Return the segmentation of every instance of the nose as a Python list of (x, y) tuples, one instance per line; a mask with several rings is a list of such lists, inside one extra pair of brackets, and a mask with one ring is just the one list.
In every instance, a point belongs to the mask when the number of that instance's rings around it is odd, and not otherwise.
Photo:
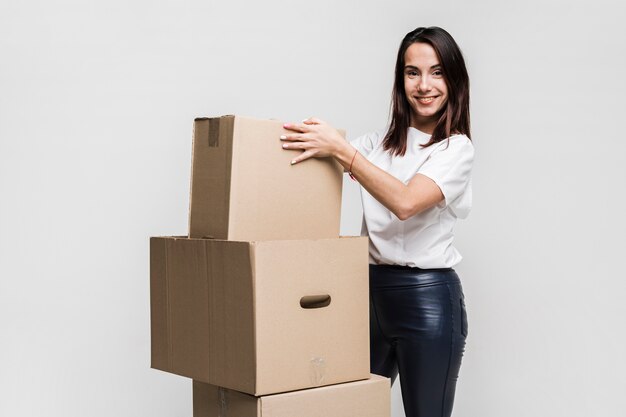
[(418, 85), (418, 91), (421, 92), (426, 92), (430, 91), (432, 87), (431, 84), (430, 79), (428, 75), (424, 75), (420, 77)]

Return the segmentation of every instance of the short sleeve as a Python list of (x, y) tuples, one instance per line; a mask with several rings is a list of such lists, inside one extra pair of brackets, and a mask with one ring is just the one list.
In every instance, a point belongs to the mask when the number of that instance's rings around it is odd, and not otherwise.
[(471, 174), (474, 156), (474, 148), (470, 139), (464, 135), (450, 137), (449, 144), (447, 140), (442, 141), (420, 168), (417, 172), (432, 179), (440, 188), (444, 196), (444, 203), (451, 208), (457, 217), (464, 218), (469, 214), (472, 204)]
[(356, 148), (361, 155), (368, 156), (372, 152), (382, 139), (382, 133), (377, 131), (360, 136), (355, 139), (350, 140), (350, 144)]

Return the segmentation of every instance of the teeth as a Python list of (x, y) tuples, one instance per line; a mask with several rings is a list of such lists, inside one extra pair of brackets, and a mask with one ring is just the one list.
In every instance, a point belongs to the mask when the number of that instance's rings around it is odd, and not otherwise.
[(432, 102), (434, 99), (434, 97), (429, 97), (427, 98), (418, 98), (418, 101), (425, 103)]

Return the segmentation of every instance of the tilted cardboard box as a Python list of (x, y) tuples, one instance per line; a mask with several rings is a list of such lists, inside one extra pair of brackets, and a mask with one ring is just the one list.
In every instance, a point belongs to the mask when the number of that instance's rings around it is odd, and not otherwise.
[(151, 305), (152, 367), (216, 385), (256, 395), (262, 395), (363, 379), (369, 377), (368, 252), (366, 237), (346, 237), (331, 239), (290, 241), (286, 240), (247, 242), (171, 237), (151, 237)]
[(390, 379), (372, 374), (370, 379), (272, 395), (257, 397), (195, 381), (193, 383), (193, 417), (214, 417), (218, 416), (229, 417), (390, 417)]
[(237, 116), (223, 116), (215, 118), (198, 118), (194, 123), (189, 230), (189, 237), (211, 238), (246, 241), (260, 240), (333, 238), (339, 236), (340, 214), (343, 168), (331, 158), (313, 158), (291, 166), (290, 161), (302, 151), (283, 150), (280, 135), (291, 133), (283, 128), (283, 123), (273, 120), (261, 120)]

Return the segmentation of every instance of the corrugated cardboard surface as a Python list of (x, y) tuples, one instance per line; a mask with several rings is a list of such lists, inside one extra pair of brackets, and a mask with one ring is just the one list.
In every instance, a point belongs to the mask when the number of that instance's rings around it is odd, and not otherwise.
[[(257, 392), (278, 392), (337, 383), (369, 377), (369, 318), (367, 238), (340, 238), (325, 240), (270, 241), (254, 243), (255, 269), (257, 286), (255, 315), (257, 334)], [(330, 296), (330, 305), (318, 308), (301, 308), (300, 301), (304, 296)], [(292, 363), (288, 366), (286, 356)]]
[(332, 238), (339, 235), (342, 178), (343, 168), (331, 158), (313, 159), (291, 166), (290, 161), (302, 151), (285, 151), (279, 138), (281, 134), (291, 133), (282, 128), (283, 122), (271, 120), (261, 120), (237, 116), (223, 116), (219, 118), (197, 119), (194, 125), (194, 135), (190, 208), (189, 236), (246, 241), (284, 239), (307, 239)]
[(193, 386), (193, 417), (390, 417), (390, 379), (375, 375), (371, 375), (371, 379), (328, 386), (259, 397), (256, 397), (194, 381)]
[(192, 165), (190, 199), (189, 228), (191, 237), (203, 237), (228, 238), (229, 207), (231, 183), (232, 155), (232, 140), (219, 140), (219, 138), (232, 138), (234, 126), (234, 118), (222, 117), (224, 118), (200, 118), (195, 120), (194, 124), (192, 154)]
[[(249, 244), (244, 242), (229, 242), (199, 239), (175, 238), (151, 238), (152, 262), (151, 280), (152, 337), (152, 367), (192, 378), (208, 381), (208, 376), (226, 386), (236, 385), (246, 391), (253, 391), (255, 370), (254, 353), (253, 282)], [(248, 379), (239, 379), (238, 375), (247, 375)]]
[[(367, 378), (369, 374), (368, 276), (367, 237), (354, 237), (314, 240), (245, 242), (164, 237), (151, 239), (152, 367), (190, 377), (200, 381), (256, 395), (294, 390)], [(315, 308), (303, 308), (300, 301), (306, 296), (330, 296), (329, 305)]]
[(150, 239), (150, 275), (151, 323), (151, 366), (165, 370), (171, 369), (171, 365), (169, 361), (169, 353), (171, 349), (169, 342), (170, 326), (168, 315), (168, 305), (169, 307), (167, 284), (167, 273), (166, 262), (167, 254), (166, 245), (167, 241), (164, 239)]

